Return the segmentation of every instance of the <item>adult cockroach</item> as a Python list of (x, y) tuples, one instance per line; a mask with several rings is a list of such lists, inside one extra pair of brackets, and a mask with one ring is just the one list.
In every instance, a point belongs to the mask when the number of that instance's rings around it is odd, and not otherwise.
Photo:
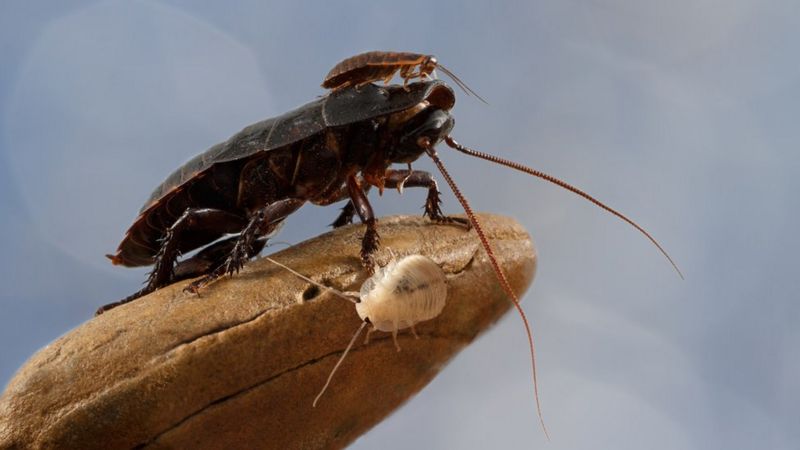
[[(379, 188), (426, 187), (428, 192), (423, 213), (436, 222), (472, 225), (479, 237), (502, 287), (512, 300), (525, 325), (530, 348), (535, 395), (540, 419), (533, 339), (526, 316), (497, 261), (479, 223), (466, 200), (444, 167), (434, 147), (442, 140), (453, 149), (545, 179), (585, 198), (627, 222), (645, 235), (681, 274), (672, 259), (651, 235), (633, 221), (578, 189), (555, 178), (517, 163), (476, 151), (458, 144), (449, 134), (455, 124), (450, 112), (455, 102), (454, 91), (441, 81), (435, 80), (400, 86), (380, 87), (370, 83), (360, 87), (340, 89), (286, 114), (251, 125), (228, 140), (195, 157), (173, 173), (155, 190), (114, 254), (108, 256), (114, 264), (129, 266), (155, 265), (144, 288), (123, 300), (101, 307), (98, 314), (180, 279), (203, 275), (186, 288), (194, 292), (226, 273), (233, 274), (262, 249), (267, 235), (292, 213), (306, 202), (325, 205), (349, 198), (349, 202), (332, 225), (339, 226), (350, 223), (356, 212), (366, 227), (361, 252), (362, 264), (370, 271), (374, 265), (373, 256), (379, 245), (377, 223), (365, 191), (371, 185)], [(469, 220), (448, 217), (442, 214), (437, 184), (429, 173), (410, 169), (410, 165), (424, 153), (433, 160), (464, 209)], [(195, 255), (176, 263), (179, 254), (207, 246)], [(393, 163), (408, 164), (408, 170), (390, 169)], [(230, 233), (234, 236), (219, 240)]]
[(359, 292), (342, 292), (319, 283), (268, 257), (266, 259), (307, 281), (355, 304), (356, 311), (363, 323), (354, 334), (346, 348), (330, 373), (323, 387), (313, 402), (314, 407), (329, 385), (335, 373), (342, 363), (360, 334), (367, 325), (372, 325), (367, 334), (367, 341), (373, 331), (391, 332), (397, 352), (401, 350), (397, 340), (398, 331), (409, 328), (417, 339), (415, 324), (432, 319), (440, 315), (445, 305), (447, 294), (447, 283), (444, 271), (430, 258), (417, 254), (409, 255), (397, 260), (392, 253), (392, 258), (386, 266), (376, 268), (375, 273), (362, 284)]
[[(205, 275), (188, 287), (195, 292), (221, 275), (235, 273), (264, 246), (266, 237), (290, 214), (307, 202), (325, 205), (349, 198), (349, 203), (333, 225), (340, 226), (350, 223), (356, 213), (367, 226), (360, 253), (365, 267), (371, 270), (374, 265), (373, 256), (379, 245), (376, 221), (365, 191), (370, 186), (397, 188), (417, 186), (429, 189), (424, 211), (433, 221), (468, 224), (467, 219), (446, 217), (442, 214), (437, 184), (428, 172), (389, 169), (392, 163), (410, 164), (426, 151), (418, 146), (417, 138), (428, 135), (435, 142), (454, 125), (448, 112), (456, 102), (452, 90), (440, 80), (403, 86), (380, 87), (370, 84), (358, 89), (341, 89), (282, 115), (247, 127), (224, 143), (218, 144), (184, 164), (157, 187), (124, 237), (115, 254), (108, 256), (114, 264), (128, 266), (154, 266), (143, 289), (120, 301), (100, 307), (98, 314), (139, 297), (180, 279)], [(179, 255), (204, 246), (200, 252), (177, 263)], [(236, 235), (219, 240), (230, 233)]]
[(414, 78), (431, 79), (434, 71), (438, 68), (454, 81), (465, 93), (473, 95), (485, 104), (487, 102), (471, 89), (452, 72), (437, 61), (436, 56), (405, 52), (371, 51), (344, 59), (333, 67), (323, 81), (322, 86), (327, 89), (340, 89), (350, 86), (359, 87), (375, 81), (383, 80), (386, 85), (398, 71), (406, 86)]

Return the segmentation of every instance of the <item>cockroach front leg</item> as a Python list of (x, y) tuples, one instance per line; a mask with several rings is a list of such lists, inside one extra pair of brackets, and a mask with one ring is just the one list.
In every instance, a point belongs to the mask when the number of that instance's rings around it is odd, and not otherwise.
[(400, 70), (400, 76), (403, 80), (403, 85), (405, 90), (409, 91), (408, 85), (410, 81), (416, 78), (422, 78), (427, 76), (427, 74), (423, 72), (421, 68), (418, 70), (414, 69), (418, 66), (412, 65), (403, 66)]
[(365, 235), (362, 241), (361, 258), (363, 265), (370, 275), (373, 273), (375, 265), (374, 253), (378, 250), (380, 242), (374, 213), (365, 193), (355, 176), (356, 175), (350, 175), (347, 180), (347, 186), (351, 199), (351, 203), (362, 222), (366, 227)]
[(394, 188), (401, 189), (404, 187), (424, 187), (428, 189), (428, 193), (425, 204), (423, 215), (438, 223), (456, 224), (463, 225), (468, 229), (472, 228), (469, 220), (465, 218), (448, 216), (444, 215), (441, 209), (441, 199), (437, 184), (430, 173), (424, 171), (410, 170), (393, 170), (391, 169), (386, 171), (385, 180), (385, 186), (389, 188)]

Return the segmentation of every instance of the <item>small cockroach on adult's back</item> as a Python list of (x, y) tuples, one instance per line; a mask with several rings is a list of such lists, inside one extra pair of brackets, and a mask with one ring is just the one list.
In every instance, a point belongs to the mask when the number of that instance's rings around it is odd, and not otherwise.
[(435, 318), (440, 315), (446, 303), (447, 291), (446, 275), (441, 267), (428, 257), (417, 254), (409, 255), (397, 260), (392, 253), (391, 261), (385, 267), (376, 267), (375, 273), (362, 284), (359, 293), (350, 292), (344, 293), (319, 283), (268, 257), (266, 259), (301, 278), (338, 296), (355, 303), (356, 312), (363, 321), (332, 370), (325, 384), (313, 402), (314, 407), (329, 385), (333, 376), (351, 349), (359, 335), (367, 325), (372, 325), (367, 334), (367, 340), (373, 331), (391, 332), (397, 352), (401, 350), (397, 340), (398, 331), (409, 328), (417, 339), (415, 324)]
[(344, 59), (333, 67), (323, 81), (322, 86), (327, 89), (340, 89), (350, 86), (359, 87), (375, 81), (383, 80), (386, 85), (398, 71), (406, 86), (408, 82), (416, 78), (433, 78), (434, 70), (439, 69), (451, 78), (465, 93), (473, 95), (485, 104), (487, 102), (471, 89), (452, 72), (438, 62), (435, 56), (408, 52), (370, 51)]

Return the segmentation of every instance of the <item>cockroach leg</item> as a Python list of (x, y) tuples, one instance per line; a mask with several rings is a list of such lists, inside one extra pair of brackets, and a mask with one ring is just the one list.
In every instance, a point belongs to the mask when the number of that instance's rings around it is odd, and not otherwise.
[(411, 164), (412, 163), (407, 163), (408, 171), (408, 175), (399, 182), (396, 187), (398, 191), (398, 193), (402, 195), (405, 184), (413, 171)]
[(246, 219), (226, 211), (209, 208), (188, 208), (167, 230), (158, 253), (156, 254), (154, 266), (148, 277), (145, 287), (133, 294), (119, 301), (102, 306), (96, 312), (96, 316), (116, 307), (137, 299), (173, 282), (175, 263), (180, 253), (180, 244), (187, 233), (198, 232), (211, 232), (228, 233), (235, 232), (246, 223)]
[[(225, 262), (226, 259), (230, 254), (238, 239), (237, 235), (214, 243), (198, 252), (196, 254), (177, 263), (174, 269), (173, 282), (204, 275)], [(254, 241), (251, 247), (250, 258), (258, 254), (265, 247), (268, 240), (268, 236), (261, 236)]]
[(424, 187), (428, 189), (428, 193), (425, 204), (423, 216), (427, 216), (432, 220), (439, 223), (463, 225), (468, 229), (472, 226), (470, 222), (467, 218), (445, 216), (441, 209), (441, 199), (437, 184), (429, 172), (416, 170), (390, 170), (386, 170), (385, 182), (385, 186), (389, 188), (396, 188), (401, 185), (407, 187)]
[[(392, 72), (387, 74), (383, 79), (384, 85), (389, 85), (391, 81), (394, 77), (394, 75), (396, 71), (392, 71)], [(409, 90), (406, 85), (403, 86), (407, 93)]]
[(337, 92), (347, 88), (351, 86), (353, 81), (349, 80), (342, 83), (342, 84), (331, 89), (332, 92)]
[(377, 231), (375, 218), (365, 223), (367, 227), (362, 243), (361, 258), (362, 264), (370, 275), (374, 272), (375, 260), (374, 255), (378, 250), (380, 243), (380, 238)]
[[(356, 210), (353, 202), (350, 199), (341, 210), (339, 215), (334, 222), (330, 224), (333, 228), (337, 228), (353, 223), (353, 219), (356, 214)], [(367, 185), (363, 187), (364, 195), (368, 194), (371, 188), (371, 185)], [(343, 194), (349, 199), (349, 193), (346, 185)]]
[(193, 282), (185, 288), (185, 291), (196, 293), (201, 289), (214, 281), (226, 273), (232, 275), (238, 271), (253, 254), (253, 247), (258, 238), (271, 232), (274, 224), (280, 221), (301, 207), (306, 202), (303, 200), (290, 198), (277, 201), (262, 208), (252, 215), (250, 221), (238, 237), (230, 254), (224, 263), (220, 265), (207, 275)]
[(399, 330), (395, 329), (392, 332), (392, 334), (393, 342), (396, 348), (396, 351), (399, 352), (401, 351), (401, 347), (400, 347), (397, 339), (398, 331)]
[(233, 232), (245, 223), (245, 218), (221, 210), (206, 208), (200, 209), (187, 209), (168, 230), (164, 238), (153, 269), (150, 273), (147, 285), (144, 290), (151, 292), (170, 283), (172, 280), (175, 262), (180, 253), (179, 246), (181, 239), (187, 232), (203, 230), (204, 231)]
[(370, 341), (371, 335), (372, 333), (376, 331), (375, 327), (374, 326), (370, 326), (367, 330), (363, 344), (364, 345), (368, 345)]
[(421, 67), (412, 65), (405, 65), (400, 70), (400, 76), (404, 82), (404, 86), (407, 86), (410, 81), (417, 78), (422, 79), (429, 76)]
[(341, 208), (341, 212), (334, 221), (329, 225), (334, 228), (338, 228), (352, 223), (355, 215), (356, 214), (355, 207), (352, 201), (348, 201), (345, 206)]
[(377, 229), (377, 222), (375, 218), (373, 210), (364, 191), (361, 187), (355, 175), (350, 175), (347, 179), (347, 184), (352, 203), (363, 224), (367, 227), (362, 241), (361, 258), (362, 264), (370, 275), (374, 273), (375, 260), (374, 255), (378, 250), (380, 242), (380, 238)]
[(549, 441), (549, 434), (545, 425), (540, 405), (534, 343), (533, 336), (530, 324), (517, 296), (511, 287), (505, 274), (495, 256), (491, 246), (477, 218), (468, 202), (459, 189), (439, 158), (435, 149), (428, 139), (424, 137), (420, 139), (420, 145), (425, 148), (428, 155), (433, 161), (448, 184), (472, 223), (476, 233), (488, 257), (490, 263), (502, 288), (510, 298), (522, 321), (527, 335), (530, 350), (533, 386), (537, 412), (543, 432)]
[(587, 200), (617, 217), (630, 225), (636, 229), (642, 234), (656, 247), (672, 266), (682, 280), (684, 278), (682, 272), (672, 258), (654, 237), (642, 227), (626, 216), (596, 199), (592, 196), (582, 190), (546, 173), (533, 169), (522, 164), (499, 157), (465, 147), (457, 142), (450, 136), (445, 136), (444, 141), (450, 147), (462, 153), (482, 159), (514, 169), (545, 180), (569, 191)]

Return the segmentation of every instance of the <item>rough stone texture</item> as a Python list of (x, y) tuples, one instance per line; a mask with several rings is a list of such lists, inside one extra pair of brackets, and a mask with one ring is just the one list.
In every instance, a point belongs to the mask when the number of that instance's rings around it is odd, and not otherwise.
[[(392, 217), (379, 221), (382, 239), (381, 264), (388, 260), (387, 246), (399, 256), (414, 253), (425, 254), (441, 265), (448, 275), (448, 303), (440, 317), (418, 325), (419, 341), (404, 332), (400, 338), (401, 352), (396, 352), (389, 334), (375, 333), (369, 345), (356, 345), (316, 408), (311, 403), (360, 322), (352, 304), (324, 291), (315, 296), (310, 284), (263, 259), (253, 261), (236, 277), (221, 280), (203, 291), (201, 297), (182, 292), (186, 282), (178, 283), (90, 320), (39, 351), (19, 371), (0, 398), (0, 449), (31, 448), (340, 448), (352, 442), (425, 386), (445, 363), (512, 306), (500, 288), (473, 231), (454, 226), (436, 225), (422, 218)], [(358, 256), (363, 227), (353, 224), (276, 253), (273, 258), (321, 282), (343, 290), (356, 290), (366, 276), (359, 264)], [(535, 252), (527, 232), (512, 219), (483, 214), (482, 221), (513, 287), (520, 293), (530, 284), (535, 271)]]

